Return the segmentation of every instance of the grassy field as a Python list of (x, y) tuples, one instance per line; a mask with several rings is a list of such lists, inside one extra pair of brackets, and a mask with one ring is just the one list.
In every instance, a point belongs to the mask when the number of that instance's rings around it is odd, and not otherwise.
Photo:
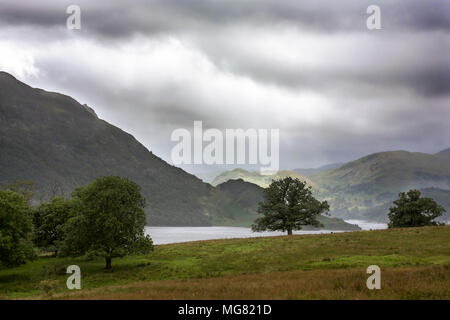
[[(88, 260), (81, 258), (62, 258), (44, 257), (16, 268), (0, 270), (0, 297), (8, 299), (62, 298), (87, 299), (420, 299), (450, 299), (450, 226), (326, 234), (272, 237), (249, 239), (215, 240), (157, 246), (154, 252), (148, 255), (113, 259), (113, 271), (104, 271), (104, 260)], [(72, 264), (80, 265), (82, 274), (82, 290), (70, 291), (66, 288), (66, 267)], [(368, 290), (365, 285), (367, 277), (366, 268), (373, 263), (381, 267), (382, 290)]]

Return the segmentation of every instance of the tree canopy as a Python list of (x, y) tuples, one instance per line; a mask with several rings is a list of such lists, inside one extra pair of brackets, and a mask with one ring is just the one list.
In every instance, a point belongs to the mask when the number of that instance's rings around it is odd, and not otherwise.
[(444, 208), (436, 203), (432, 198), (421, 197), (421, 192), (417, 190), (411, 190), (406, 193), (404, 192), (400, 192), (398, 199), (393, 202), (394, 206), (390, 207), (388, 215), (390, 222), (389, 220), (388, 228), (403, 227), (409, 227), (428, 226), (439, 225), (439, 223), (433, 220), (445, 213)]
[(256, 219), (252, 227), (253, 231), (287, 231), (288, 235), (292, 235), (292, 230), (299, 230), (306, 225), (319, 226), (321, 225), (317, 218), (320, 214), (328, 212), (329, 207), (326, 201), (321, 202), (313, 197), (311, 187), (307, 187), (305, 182), (297, 178), (287, 177), (286, 178), (273, 181), (264, 192), (264, 200), (259, 203), (258, 213), (264, 215)]
[(32, 221), (29, 207), (24, 197), (12, 191), (0, 191), (0, 263), (8, 267), (22, 264), (29, 260), (33, 259), (35, 255), (31, 240), (32, 232)]
[(81, 255), (89, 252), (105, 258), (107, 270), (111, 268), (111, 258), (132, 253), (145, 253), (153, 249), (151, 237), (144, 235), (145, 219), (144, 209), (146, 202), (140, 192), (140, 187), (130, 180), (118, 177), (107, 176), (98, 178), (92, 183), (84, 187), (77, 188), (72, 195), (74, 214), (64, 226), (66, 235), (62, 249), (64, 255)]

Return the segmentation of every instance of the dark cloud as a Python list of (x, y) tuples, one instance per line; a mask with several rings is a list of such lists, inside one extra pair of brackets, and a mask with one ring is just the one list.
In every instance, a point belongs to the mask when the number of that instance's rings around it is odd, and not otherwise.
[(71, 32), (65, 29), (66, 9), (73, 1), (43, 1), (3, 0), (0, 6), (0, 66), (35, 86), (68, 94), (94, 108), (101, 117), (133, 134), (156, 154), (170, 162), (170, 132), (179, 127), (192, 128), (193, 120), (202, 120), (205, 127), (228, 128), (279, 128), (281, 137), (281, 164), (284, 168), (307, 167), (349, 160), (377, 151), (403, 149), (414, 151), (435, 152), (450, 146), (450, 133), (447, 128), (450, 113), (450, 1), (394, 0), (380, 2), (383, 30), (369, 31), (366, 27), (366, 8), (374, 2), (364, 0), (316, 1), (231, 0), (215, 1), (198, 0), (108, 1), (101, 2), (77, 1), (82, 10), (82, 30)]
[[(338, 2), (331, 0), (320, 1), (312, 0), (297, 1), (243, 0), (214, 1), (208, 0), (152, 0), (148, 1), (128, 0), (103, 1), (105, 2), (81, 1), (76, 2), (82, 9), (84, 27), (91, 33), (112, 38), (132, 36), (137, 33), (145, 34), (195, 30), (199, 31), (206, 28), (216, 29), (228, 25), (242, 24), (246, 25), (265, 26), (287, 24), (305, 30), (323, 32), (360, 31), (366, 27), (366, 9), (373, 1), (342, 0)], [(450, 27), (450, 3), (445, 0), (435, 0), (431, 6), (429, 2), (418, 0), (404, 1), (400, 0), (379, 3), (381, 8), (384, 28), (392, 31), (405, 30), (441, 30), (448, 31)], [(65, 9), (73, 2), (68, 0), (56, 1), (45, 0), (37, 2), (6, 0), (0, 4), (0, 20), (3, 25), (32, 25), (46, 27), (63, 27), (66, 18)]]

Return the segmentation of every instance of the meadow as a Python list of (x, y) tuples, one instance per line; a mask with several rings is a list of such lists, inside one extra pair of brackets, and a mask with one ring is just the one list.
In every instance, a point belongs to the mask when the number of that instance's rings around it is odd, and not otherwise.
[[(244, 239), (213, 240), (156, 246), (154, 251), (147, 255), (112, 259), (113, 270), (104, 270), (104, 259), (74, 258), (58, 258), (45, 256), (16, 268), (0, 269), (0, 297), (4, 299), (450, 299), (450, 226), (442, 226), (339, 233), (316, 235), (286, 236)], [(81, 266), (82, 290), (68, 290), (66, 286), (66, 267), (73, 264)], [(381, 268), (381, 290), (368, 290), (366, 286), (366, 267), (374, 264)]]

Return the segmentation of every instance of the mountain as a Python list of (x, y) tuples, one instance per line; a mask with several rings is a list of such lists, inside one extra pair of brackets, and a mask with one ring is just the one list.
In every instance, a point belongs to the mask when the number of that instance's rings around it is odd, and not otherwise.
[(254, 213), (256, 213), (257, 208), (260, 201), (262, 201), (264, 189), (257, 185), (252, 183), (246, 182), (242, 179), (235, 180), (230, 180), (217, 186), (217, 189), (222, 191), (222, 192), (226, 193), (243, 207)]
[(411, 189), (437, 188), (444, 189), (450, 189), (450, 158), (446, 156), (404, 151), (391, 151), (372, 154), (351, 162), (347, 163), (336, 169), (325, 171), (308, 177), (321, 188), (320, 197), (329, 201), (334, 215), (342, 217), (363, 217), (366, 210), (391, 203), (397, 196), (399, 192)]
[(308, 177), (314, 174), (320, 173), (320, 172), (324, 171), (338, 168), (344, 164), (345, 163), (334, 163), (330, 164), (315, 168), (298, 168), (291, 171), (293, 171), (298, 173), (303, 176)]
[(447, 211), (437, 220), (444, 221), (450, 221), (450, 190), (445, 190), (437, 188), (426, 188), (420, 190), (422, 194), (423, 197), (428, 197), (433, 199)]
[(250, 227), (256, 217), (258, 204), (263, 198), (263, 193), (264, 189), (254, 184), (246, 182), (241, 179), (236, 180), (230, 180), (215, 187), (218, 192), (215, 195), (216, 204), (223, 209), (223, 214), (214, 220), (214, 225), (229, 225)]
[(435, 155), (442, 156), (450, 156), (450, 148), (448, 148), (446, 149), (441, 151), (435, 154)]
[(76, 187), (88, 184), (98, 176), (109, 175), (116, 175), (128, 178), (139, 184), (148, 204), (146, 211), (148, 225), (190, 226), (211, 225), (213, 217), (221, 214), (222, 208), (216, 206), (214, 201), (218, 192), (194, 176), (178, 168), (168, 164), (148, 150), (131, 135), (99, 118), (92, 109), (65, 95), (32, 88), (16, 79), (8, 73), (0, 72), (0, 186), (16, 180), (30, 180), (36, 183), (41, 194), (49, 195), (53, 185), (57, 184), (68, 195)]
[(213, 171), (209, 172), (201, 172), (195, 173), (195, 176), (202, 180), (202, 181), (207, 183), (212, 184), (212, 183), (216, 177), (220, 175), (223, 171)]
[(302, 181), (306, 181), (308, 185), (314, 186), (314, 182), (296, 172), (292, 171), (279, 171), (274, 174), (262, 174), (257, 171), (249, 171), (239, 168), (233, 170), (224, 172), (217, 176), (211, 184), (215, 186), (230, 180), (234, 180), (241, 179), (247, 182), (255, 184), (263, 188), (268, 187), (273, 180), (283, 178), (288, 176), (301, 179)]
[[(437, 188), (427, 188), (423, 189), (420, 189), (421, 195), (423, 197), (428, 197), (434, 200), (446, 210), (441, 217), (437, 218), (437, 220), (442, 222), (446, 222), (450, 221), (450, 190), (445, 190)], [(367, 219), (371, 221), (377, 221), (388, 222), (388, 218), (387, 215), (389, 211), (389, 208), (393, 205), (392, 202), (388, 202), (365, 210), (361, 213), (364, 219)]]
[[(237, 210), (230, 210), (230, 219), (238, 223), (235, 225), (244, 226), (250, 226), (257, 217), (257, 210), (259, 202), (263, 201), (263, 197), (264, 189), (261, 187), (252, 183), (247, 182), (242, 179), (238, 179), (236, 180), (228, 180), (228, 181), (218, 185), (216, 188), (221, 191), (221, 196), (228, 195), (228, 199), (233, 199), (238, 203), (240, 208), (245, 208), (245, 211)], [(323, 224), (325, 229), (332, 230), (361, 230), (358, 226), (346, 223), (341, 219), (325, 216), (321, 216), (317, 219)], [(225, 207), (227, 206), (227, 202), (226, 198), (222, 198), (220, 203)], [(310, 226), (305, 226), (304, 229), (308, 230), (315, 229)], [(215, 222), (220, 224), (220, 220)]]

